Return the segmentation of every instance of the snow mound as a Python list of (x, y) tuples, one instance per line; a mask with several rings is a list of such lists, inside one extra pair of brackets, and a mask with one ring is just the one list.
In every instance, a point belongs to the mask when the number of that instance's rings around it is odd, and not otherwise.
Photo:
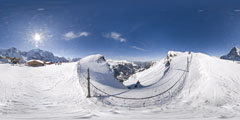
[(87, 69), (89, 68), (91, 76), (91, 79), (96, 81), (104, 85), (111, 87), (120, 88), (124, 88), (124, 87), (119, 81), (114, 78), (114, 73), (110, 68), (110, 66), (106, 61), (103, 55), (97, 54), (95, 55), (91, 55), (81, 59), (80, 62), (80, 67), (81, 71), (85, 74), (86, 77), (87, 73)]
[(211, 57), (207, 55), (199, 53), (194, 53), (193, 56), (192, 62), (188, 78), (185, 83), (185, 84), (184, 88), (179, 97), (181, 99), (179, 103), (184, 103), (189, 105), (196, 106), (205, 105), (222, 106), (230, 104), (238, 104), (240, 101), (240, 82), (239, 80), (240, 76), (239, 72), (240, 68), (240, 65), (231, 61), (226, 61), (215, 57)]

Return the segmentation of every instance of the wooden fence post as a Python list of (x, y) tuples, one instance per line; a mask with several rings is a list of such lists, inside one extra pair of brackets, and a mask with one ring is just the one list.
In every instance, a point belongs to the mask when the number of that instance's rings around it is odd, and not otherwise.
[(88, 93), (87, 98), (90, 98), (91, 97), (90, 92), (90, 76), (89, 67), (87, 70), (88, 74), (87, 79), (88, 83), (87, 88), (88, 86)]

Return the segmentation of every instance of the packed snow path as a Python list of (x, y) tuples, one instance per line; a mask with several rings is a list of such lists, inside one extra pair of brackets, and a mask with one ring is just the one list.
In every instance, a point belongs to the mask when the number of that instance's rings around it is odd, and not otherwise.
[(91, 113), (84, 108), (89, 104), (84, 101), (81, 87), (80, 87), (77, 74), (76, 63), (67, 63), (60, 66), (56, 65), (52, 65), (41, 67), (12, 66), (8, 64), (1, 64), (0, 67), (1, 74), (0, 75), (0, 86), (1, 90), (0, 95), (0, 120), (2, 115), (7, 118), (9, 117), (17, 119), (22, 118), (22, 119), (26, 118), (54, 118), (56, 117), (61, 118), (70, 117), (84, 118), (91, 117)]
[[(91, 78), (91, 87), (90, 85), (91, 93), (93, 98), (90, 100), (94, 100), (96, 102), (101, 102), (104, 104), (121, 106), (128, 107), (143, 107), (153, 105), (160, 105), (170, 101), (170, 100), (180, 92), (183, 87), (188, 72), (186, 67), (190, 65), (191, 54), (181, 54), (183, 55), (173, 57), (170, 67), (165, 65), (167, 64), (162, 61), (158, 62), (152, 67), (145, 71), (138, 73), (125, 82), (125, 84), (135, 84), (138, 80), (141, 84), (141, 88), (133, 89), (129, 89), (125, 87), (114, 78), (113, 79), (113, 74), (108, 65), (103, 59), (103, 56), (99, 55), (93, 55), (83, 59), (79, 61), (78, 70), (81, 85), (85, 88), (87, 88), (87, 69), (90, 68)], [(88, 89), (85, 89), (86, 94)]]

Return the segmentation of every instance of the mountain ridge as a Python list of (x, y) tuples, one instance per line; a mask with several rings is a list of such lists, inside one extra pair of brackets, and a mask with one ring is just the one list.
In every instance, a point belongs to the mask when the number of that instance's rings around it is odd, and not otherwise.
[(220, 58), (223, 59), (229, 60), (240, 61), (240, 52), (239, 48), (235, 46), (235, 47), (232, 48), (230, 52), (226, 55), (221, 56)]
[(33, 59), (40, 60), (47, 62), (55, 62), (53, 63), (60, 61), (65, 62), (69, 62), (71, 61), (64, 57), (55, 56), (52, 52), (51, 52), (44, 50), (38, 49), (34, 49), (27, 51), (22, 51), (14, 47), (10, 47), (12, 48), (4, 49), (0, 49), (0, 56), (4, 56), (20, 58), (20, 62), (24, 63), (25, 62), (29, 60), (35, 60)]

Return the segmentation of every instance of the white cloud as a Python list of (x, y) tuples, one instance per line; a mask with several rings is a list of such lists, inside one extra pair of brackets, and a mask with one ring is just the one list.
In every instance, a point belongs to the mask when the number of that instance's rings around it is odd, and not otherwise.
[(40, 11), (44, 11), (46, 9), (43, 8), (39, 8), (36, 10)]
[[(124, 38), (123, 38), (121, 34), (116, 32), (109, 32), (111, 33), (107, 33), (103, 35), (103, 37), (113, 39), (118, 41), (122, 43), (125, 42), (126, 42), (128, 41)], [(129, 47), (140, 51), (147, 51), (145, 49), (135, 46), (126, 45)]]
[(140, 51), (147, 51), (144, 49), (136, 46), (132, 46), (130, 47)]
[(77, 36), (74, 32), (70, 31), (71, 32), (66, 33), (64, 36), (66, 40), (68, 40), (72, 39), (77, 38)]
[(235, 9), (234, 12), (240, 12), (240, 9)]
[(103, 36), (107, 38), (113, 38), (111, 39), (117, 40), (121, 42), (126, 42), (126, 39), (121, 36), (122, 35), (116, 32), (110, 32), (112, 33), (108, 33)]
[(82, 36), (86, 37), (90, 34), (87, 32), (81, 32), (79, 35), (79, 37), (83, 37)]
[(200, 13), (205, 11), (206, 10), (200, 9), (197, 11)]
[(68, 32), (65, 34), (64, 35), (65, 40), (69, 40), (82, 37), (86, 37), (90, 35), (89, 34), (88, 32), (81, 32), (77, 34), (72, 31)]

